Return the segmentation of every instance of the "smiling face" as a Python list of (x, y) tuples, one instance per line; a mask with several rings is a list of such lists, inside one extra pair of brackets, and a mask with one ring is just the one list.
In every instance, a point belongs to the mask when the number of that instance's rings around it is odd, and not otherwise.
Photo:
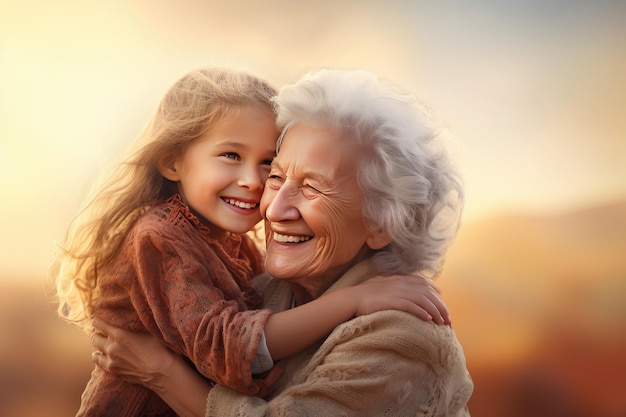
[(229, 111), (217, 122), (213, 128), (195, 141), (179, 156), (161, 166), (161, 173), (167, 178), (178, 183), (179, 192), (187, 205), (204, 220), (224, 230), (236, 233), (245, 233), (261, 220), (259, 203), (275, 151), (275, 146), (278, 134), (275, 125), (275, 117), (270, 111), (257, 106), (243, 106)]
[(261, 203), (261, 212), (265, 220), (267, 246), (266, 269), (273, 277), (287, 280), (302, 287), (313, 298), (317, 297), (349, 268), (368, 255), (369, 251), (384, 246), (384, 238), (367, 230), (361, 211), (363, 196), (356, 179), (357, 165), (363, 154), (362, 148), (355, 142), (342, 137), (333, 129), (296, 124), (287, 131), (277, 156), (273, 162)]

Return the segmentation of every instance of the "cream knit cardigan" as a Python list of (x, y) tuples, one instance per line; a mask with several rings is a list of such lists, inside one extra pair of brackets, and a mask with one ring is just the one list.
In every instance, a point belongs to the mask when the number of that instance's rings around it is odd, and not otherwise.
[[(351, 320), (339, 326), (322, 342), (287, 359), (285, 372), (272, 395), (266, 399), (245, 395), (218, 385), (211, 390), (207, 400), (207, 417), (306, 416), (352, 416), (357, 417), (445, 416), (456, 417), (469, 416), (467, 404), (473, 389), (473, 383), (467, 370), (463, 351), (451, 327), (423, 321), (406, 313), (394, 311), (384, 311)], [(269, 280), (264, 292), (265, 307), (279, 312), (290, 307), (292, 294), (287, 284), (280, 280)], [(353, 267), (325, 293), (355, 285), (375, 275), (369, 261), (364, 261)]]

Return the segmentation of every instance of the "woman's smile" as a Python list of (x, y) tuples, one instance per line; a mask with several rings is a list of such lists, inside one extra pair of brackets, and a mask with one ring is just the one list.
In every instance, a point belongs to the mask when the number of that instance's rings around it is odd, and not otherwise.
[(312, 236), (296, 235), (281, 234), (276, 232), (273, 232), (273, 240), (280, 243), (303, 243), (312, 239)]

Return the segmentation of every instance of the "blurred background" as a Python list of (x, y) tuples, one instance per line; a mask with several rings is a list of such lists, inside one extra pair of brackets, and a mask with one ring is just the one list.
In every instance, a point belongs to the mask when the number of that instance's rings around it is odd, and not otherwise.
[(476, 385), (470, 408), (473, 416), (623, 417), (626, 413), (626, 75), (626, 2), (609, 0), (429, 1), (413, 0), (223, 1), (204, 0), (166, 1), (0, 0), (0, 303), (0, 415), (10, 417), (73, 416), (92, 367), (88, 339), (57, 318), (44, 287), (54, 241), (60, 240), (94, 176), (141, 130), (167, 88), (190, 69), (208, 64), (228, 65), (253, 71), (278, 86), (296, 80), (307, 70), (322, 67), (367, 68), (416, 93), (432, 104), (456, 137), (456, 154), (466, 182), (467, 201), (464, 222), (439, 280)]

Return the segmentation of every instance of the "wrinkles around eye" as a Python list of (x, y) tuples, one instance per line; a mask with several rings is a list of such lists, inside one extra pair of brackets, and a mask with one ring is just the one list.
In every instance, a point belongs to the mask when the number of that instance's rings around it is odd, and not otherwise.
[(267, 185), (274, 189), (278, 189), (280, 188), (284, 181), (281, 177), (273, 176), (270, 174), (267, 179), (266, 184)]
[(324, 195), (324, 193), (317, 189), (311, 186), (307, 185), (301, 187), (303, 194), (308, 198), (312, 198), (320, 195)]

